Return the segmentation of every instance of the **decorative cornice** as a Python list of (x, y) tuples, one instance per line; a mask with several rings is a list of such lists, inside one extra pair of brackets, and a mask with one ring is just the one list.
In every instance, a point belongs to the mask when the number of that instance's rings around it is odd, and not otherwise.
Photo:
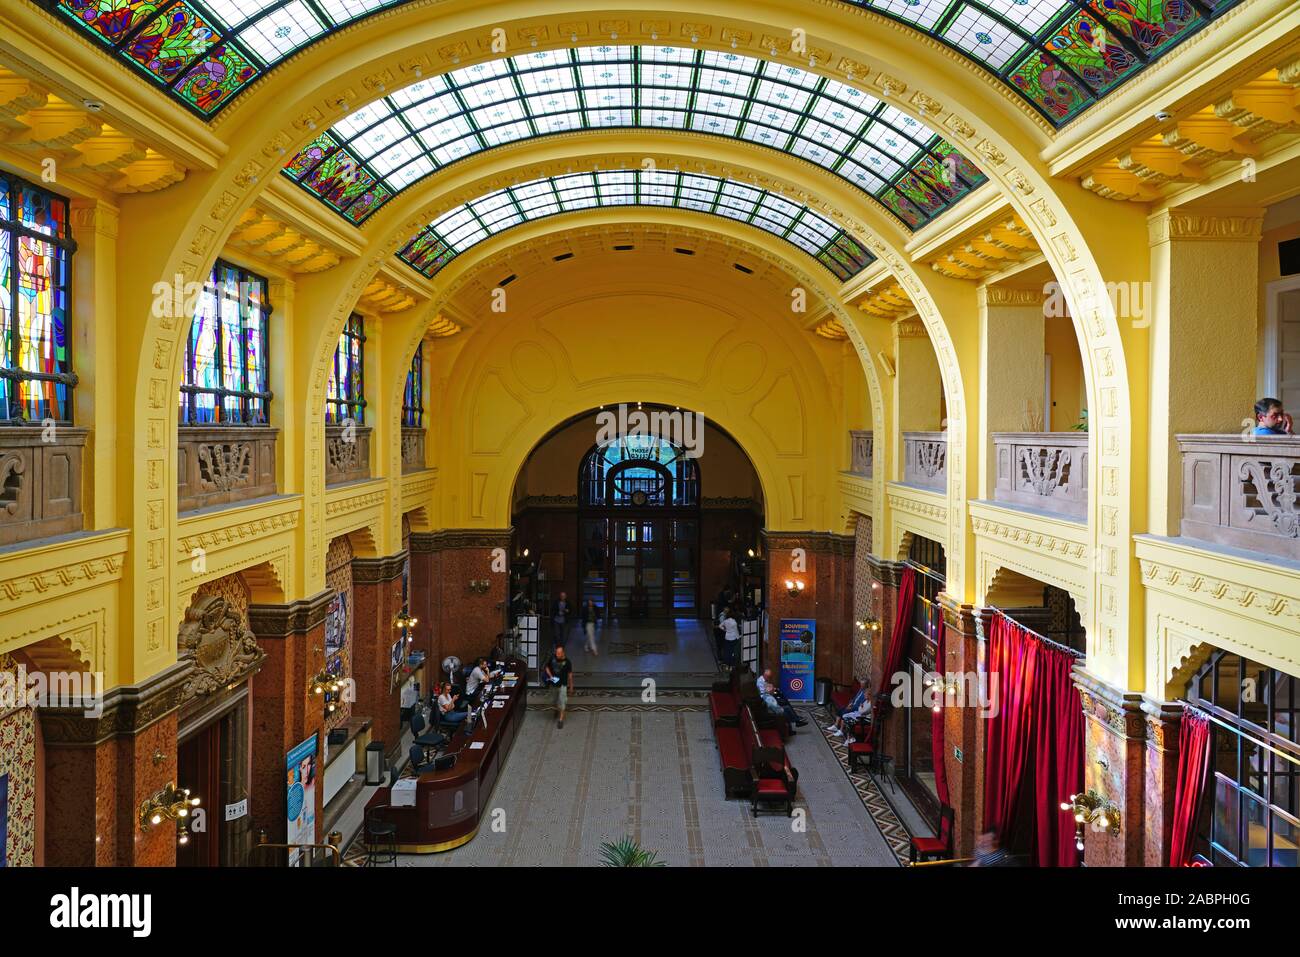
[(958, 602), (945, 591), (938, 595), (937, 601), (941, 609), (945, 626), (967, 637), (982, 638), (987, 630), (980, 628), (978, 623), (982, 618), (986, 623), (991, 615), (990, 611)]
[(1148, 217), (1149, 243), (1153, 245), (1176, 240), (1231, 241), (1257, 243), (1261, 240), (1263, 215), (1263, 210), (1217, 210), (1189, 211), (1178, 209), (1165, 209)]
[(342, 514), (348, 514), (381, 504), (386, 500), (388, 493), (387, 488), (345, 497), (340, 497), (326, 502), (326, 514), (329, 519)]
[(98, 579), (117, 580), (120, 576), (123, 565), (121, 555), (111, 555), (104, 557), (75, 562), (51, 569), (0, 581), (0, 593), (7, 602), (17, 602), (24, 596), (30, 594), (46, 595), (53, 590), (62, 591), (81, 583), (92, 584)]
[(354, 558), (352, 562), (352, 576), (354, 584), (374, 584), (392, 581), (401, 577), (406, 566), (408, 552), (404, 550), (393, 555), (375, 558)]
[(196, 548), (210, 551), (234, 542), (254, 538), (264, 537), (278, 532), (296, 528), (299, 520), (299, 511), (295, 510), (275, 515), (214, 529), (194, 535), (182, 537), (177, 540), (177, 551), (188, 558)]
[(764, 529), (759, 532), (764, 543), (764, 553), (769, 554), (774, 549), (787, 549), (802, 548), (814, 554), (829, 554), (837, 556), (853, 556), (855, 537), (850, 535), (840, 535), (835, 533), (780, 531), (771, 531)]
[(1260, 587), (1205, 574), (1139, 556), (1139, 562), (1145, 587), (1178, 596), (1187, 596), (1198, 602), (1235, 615), (1250, 615), (1259, 620), (1273, 619), (1276, 627), (1294, 631), (1300, 629), (1300, 599)]
[(928, 333), (922, 320), (918, 318), (900, 320), (894, 324), (895, 336), (899, 339), (929, 339)]
[(1140, 693), (1117, 689), (1090, 672), (1081, 664), (1076, 664), (1072, 674), (1081, 697), (1085, 714), (1116, 734), (1129, 739), (1144, 740), (1146, 736), (1145, 717), (1142, 709), (1143, 697)]
[(1042, 289), (1029, 289), (1005, 287), (1000, 285), (980, 286), (980, 292), (988, 306), (1030, 306), (1041, 307), (1044, 300)]
[(433, 532), (412, 532), (410, 539), (410, 552), (415, 553), (431, 553), (439, 551), (457, 549), (510, 547), (514, 528), (505, 529), (446, 529)]
[(906, 566), (905, 563), (897, 562), (882, 558), (873, 554), (869, 554), (866, 559), (872, 578), (891, 588), (897, 588), (903, 571)]
[(1004, 522), (995, 521), (987, 518), (972, 516), (971, 521), (973, 531), (978, 535), (995, 538), (1026, 548), (1054, 553), (1081, 566), (1085, 565), (1085, 557), (1088, 551), (1086, 544), (1078, 540), (1061, 537)]
[(335, 589), (327, 588), (311, 597), (283, 605), (251, 604), (248, 610), (250, 628), (260, 641), (283, 638), (296, 634), (303, 634), (324, 623), (329, 605), (335, 594)]
[(948, 511), (947, 506), (917, 500), (907, 495), (890, 492), (887, 496), (889, 506), (897, 511), (909, 513), (942, 523), (946, 522)]
[(179, 661), (138, 685), (123, 685), (110, 690), (104, 697), (102, 712), (98, 717), (87, 717), (84, 708), (38, 708), (45, 745), (54, 748), (94, 745), (120, 735), (135, 735), (179, 708), (185, 686), (193, 667), (193, 661)]
[(1146, 739), (1148, 744), (1162, 751), (1174, 752), (1178, 750), (1182, 715), (1184, 708), (1182, 702), (1169, 702), (1155, 701), (1144, 696), (1141, 703), (1141, 707), (1146, 723)]

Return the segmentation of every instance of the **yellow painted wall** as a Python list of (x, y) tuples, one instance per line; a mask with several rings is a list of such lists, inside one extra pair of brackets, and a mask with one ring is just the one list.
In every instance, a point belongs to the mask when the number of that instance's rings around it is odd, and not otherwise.
[(1053, 405), (1050, 431), (1069, 431), (1080, 419), (1080, 412), (1087, 404), (1082, 362), (1078, 346), (1078, 340), (1071, 321), (1067, 318), (1047, 317), (1045, 321), (1045, 353), (1051, 356), (1051, 398)]

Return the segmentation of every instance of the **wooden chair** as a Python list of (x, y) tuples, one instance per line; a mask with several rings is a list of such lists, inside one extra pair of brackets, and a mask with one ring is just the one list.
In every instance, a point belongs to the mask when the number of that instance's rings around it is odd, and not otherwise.
[(942, 804), (940, 811), (939, 835), (935, 837), (913, 837), (910, 842), (910, 859), (913, 864), (919, 861), (950, 859), (953, 855), (954, 808)]

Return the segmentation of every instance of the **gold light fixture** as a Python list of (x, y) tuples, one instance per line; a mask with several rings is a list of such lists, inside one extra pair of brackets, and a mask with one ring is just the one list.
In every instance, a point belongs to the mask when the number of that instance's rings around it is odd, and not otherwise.
[(183, 821), (189, 816), (191, 808), (199, 806), (201, 802), (199, 797), (191, 797), (190, 789), (178, 788), (174, 781), (169, 781), (163, 789), (142, 802), (139, 812), (140, 829), (147, 831), (151, 827), (159, 825), (165, 820), (174, 820)]
[(870, 639), (871, 634), (880, 631), (880, 624), (878, 620), (874, 618), (865, 618), (867, 619), (855, 621), (855, 625), (860, 634), (860, 641), (863, 646), (867, 645)]
[(785, 586), (791, 598), (797, 597), (802, 594), (805, 588), (805, 583), (801, 580), (786, 579)]
[(485, 578), (480, 580), (471, 580), (468, 584), (469, 590), (474, 593), (481, 595), (487, 593), (490, 588), (490, 582)]
[[(404, 607), (396, 618), (394, 623), (396, 628), (408, 632), (416, 627), (419, 619), (416, 616), (410, 615), (408, 609)], [(413, 640), (413, 636), (408, 634), (408, 641)]]
[(755, 557), (755, 551), (752, 547), (747, 550), (747, 556), (751, 559)]
[(1104, 798), (1093, 788), (1084, 793), (1071, 795), (1068, 802), (1062, 802), (1060, 807), (1063, 812), (1073, 813), (1076, 824), (1076, 849), (1080, 851), (1084, 850), (1084, 827), (1088, 824), (1101, 831), (1118, 831), (1121, 819), (1119, 807), (1112, 802)]

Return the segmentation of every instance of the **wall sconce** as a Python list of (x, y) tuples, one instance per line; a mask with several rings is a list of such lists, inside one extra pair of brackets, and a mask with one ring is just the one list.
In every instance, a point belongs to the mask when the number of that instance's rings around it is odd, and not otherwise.
[(755, 551), (752, 547), (747, 550), (747, 556), (751, 559), (755, 557)]
[(468, 584), (469, 590), (474, 593), (481, 595), (487, 593), (490, 588), (490, 582), (485, 578), (480, 580), (471, 580)]
[[(141, 803), (139, 814), (139, 821), (142, 830), (147, 831), (150, 827), (159, 825), (165, 820), (178, 820), (183, 822), (188, 816), (192, 807), (198, 807), (201, 802), (198, 797), (192, 797), (189, 789), (177, 788), (175, 782), (169, 781), (163, 789)], [(180, 843), (187, 843), (187, 838)]]
[(418, 623), (418, 618), (409, 614), (408, 609), (404, 607), (394, 621), (395, 628), (406, 632), (408, 644), (413, 642), (413, 637), (412, 631)]
[(1101, 797), (1095, 789), (1089, 789), (1086, 793), (1071, 795), (1068, 802), (1061, 802), (1061, 811), (1073, 813), (1076, 824), (1076, 849), (1082, 851), (1084, 848), (1083, 834), (1085, 825), (1091, 825), (1102, 831), (1112, 830), (1117, 831), (1120, 825), (1120, 810), (1114, 803)]
[(801, 580), (796, 580), (786, 579), (785, 586), (790, 597), (795, 598), (802, 594), (805, 588), (805, 583)]
[(309, 689), (312, 694), (323, 696), (326, 715), (336, 710), (342, 686), (340, 677), (326, 670), (322, 670), (310, 682)]
[(860, 640), (862, 645), (867, 645), (870, 639), (870, 633), (874, 633), (880, 631), (880, 624), (878, 620), (874, 618), (869, 618), (854, 622), (860, 634)]

